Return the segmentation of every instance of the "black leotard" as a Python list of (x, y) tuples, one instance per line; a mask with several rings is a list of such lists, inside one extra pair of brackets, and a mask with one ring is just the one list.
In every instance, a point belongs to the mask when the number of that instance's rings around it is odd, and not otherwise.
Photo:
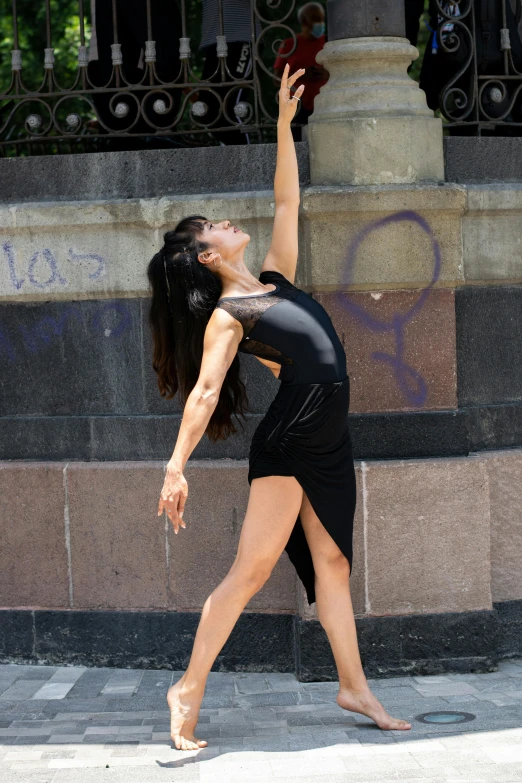
[(323, 383), (340, 381), (346, 378), (346, 355), (329, 315), (323, 307), (307, 293), (296, 287), (279, 272), (265, 270), (259, 277), (260, 282), (274, 283), (276, 288), (270, 292), (239, 297), (223, 297), (216, 304), (227, 311), (243, 325), (244, 336), (238, 347), (239, 352), (248, 353), (281, 364), (279, 379), (282, 383)]
[[(346, 355), (329, 316), (324, 308), (308, 294), (296, 287), (279, 272), (265, 271), (258, 276), (261, 283), (274, 283), (277, 287), (268, 293), (239, 297), (223, 297), (217, 303), (241, 323), (245, 332), (237, 349), (280, 364), (280, 386), (268, 409), (256, 428), (250, 445), (248, 479), (249, 485), (255, 479), (273, 475), (294, 476), (302, 487), (318, 517), (351, 566), (353, 555), (353, 527), (356, 502), (356, 482), (348, 420), (350, 384), (346, 369)], [(310, 604), (315, 601), (315, 575), (313, 561), (299, 514), (285, 548), (303, 584)]]

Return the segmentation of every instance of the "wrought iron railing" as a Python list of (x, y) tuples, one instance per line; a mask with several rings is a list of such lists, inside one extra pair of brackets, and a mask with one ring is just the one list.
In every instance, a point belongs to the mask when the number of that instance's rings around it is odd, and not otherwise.
[(432, 23), (435, 15), (435, 31), (427, 47), (420, 80), (421, 86), (426, 90), (431, 108), (439, 108), (450, 134), (487, 134), (492, 132), (502, 135), (522, 135), (522, 0), (430, 0)]
[[(230, 45), (224, 33), (223, 1), (215, 0), (214, 61), (206, 59), (198, 48), (201, 36), (202, 0), (63, 0), (55, 4), (48, 0), (13, 0), (0, 21), (0, 34), (4, 32), (0, 75), (10, 86), (0, 85), (0, 155), (11, 155), (100, 150), (126, 139), (130, 149), (137, 139), (152, 141), (152, 146), (196, 146), (226, 142), (249, 143), (276, 139), (278, 78), (271, 69), (282, 38), (292, 38), (293, 48), (284, 52), (290, 55), (296, 46), (296, 0), (245, 0), (249, 32), (232, 73), (226, 62)], [(41, 50), (27, 48), (28, 30), (36, 24), (42, 37)], [(75, 34), (64, 43), (62, 26), (73, 24)], [(59, 46), (53, 46), (53, 37), (58, 36)], [(10, 1), (0, 0), (0, 9)]]
[[(133, 148), (137, 146), (196, 146), (224, 143), (251, 143), (276, 140), (278, 78), (272, 68), (282, 38), (290, 38), (292, 43), (285, 53), (291, 55), (297, 44), (297, 0), (243, 0), (248, 31), (232, 72), (228, 55), (238, 41), (226, 40), (223, 0), (33, 0), (0, 0), (0, 155), (36, 154)], [(431, 19), (435, 32), (428, 44), (420, 80), (432, 109), (439, 110), (450, 133), (494, 133), (522, 135), (522, 0), (430, 0)], [(213, 28), (215, 44), (213, 61), (200, 50), (202, 32), (202, 5), (216, 9)]]

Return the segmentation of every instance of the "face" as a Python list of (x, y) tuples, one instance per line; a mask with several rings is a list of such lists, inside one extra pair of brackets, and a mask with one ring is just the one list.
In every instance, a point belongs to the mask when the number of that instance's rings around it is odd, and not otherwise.
[(210, 246), (208, 250), (200, 254), (201, 259), (207, 263), (210, 258), (210, 264), (215, 256), (219, 266), (218, 253), (223, 260), (233, 260), (246, 246), (250, 240), (250, 236), (239, 227), (232, 224), (229, 220), (225, 220), (218, 222), (207, 220), (203, 225), (203, 231), (200, 237), (203, 241), (208, 242)]
[(314, 25), (318, 25), (324, 23), (325, 19), (324, 11), (322, 11), (317, 7), (313, 6), (303, 17), (302, 22), (302, 27), (311, 30), (313, 29)]

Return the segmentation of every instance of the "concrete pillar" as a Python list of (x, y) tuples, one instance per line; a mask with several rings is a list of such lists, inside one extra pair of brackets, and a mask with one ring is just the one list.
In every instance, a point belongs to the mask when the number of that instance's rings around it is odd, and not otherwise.
[(315, 99), (314, 112), (309, 120), (307, 135), (309, 140), (311, 184), (351, 184), (362, 185), (440, 181), (444, 179), (442, 123), (427, 106), (424, 93), (407, 74), (408, 65), (418, 56), (418, 50), (404, 38), (404, 5), (394, 0), (328, 0), (328, 41), (316, 58), (330, 73), (329, 79)]

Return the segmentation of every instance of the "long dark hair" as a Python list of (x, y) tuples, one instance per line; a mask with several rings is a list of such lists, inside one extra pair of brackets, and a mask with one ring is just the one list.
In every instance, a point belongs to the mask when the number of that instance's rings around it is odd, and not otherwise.
[[(221, 293), (220, 279), (198, 260), (198, 254), (210, 248), (210, 244), (200, 239), (206, 217), (199, 215), (192, 215), (181, 220), (174, 229), (164, 233), (164, 246), (149, 262), (147, 273), (152, 296), (149, 314), (149, 321), (153, 338), (153, 357), (152, 366), (156, 374), (160, 395), (170, 400), (177, 393), (182, 408), (198, 379), (202, 360), (205, 329)], [(237, 431), (231, 416), (244, 416), (249, 408), (245, 385), (241, 379), (239, 358), (236, 353), (223, 381), (218, 402), (205, 431), (210, 441), (223, 440)]]

